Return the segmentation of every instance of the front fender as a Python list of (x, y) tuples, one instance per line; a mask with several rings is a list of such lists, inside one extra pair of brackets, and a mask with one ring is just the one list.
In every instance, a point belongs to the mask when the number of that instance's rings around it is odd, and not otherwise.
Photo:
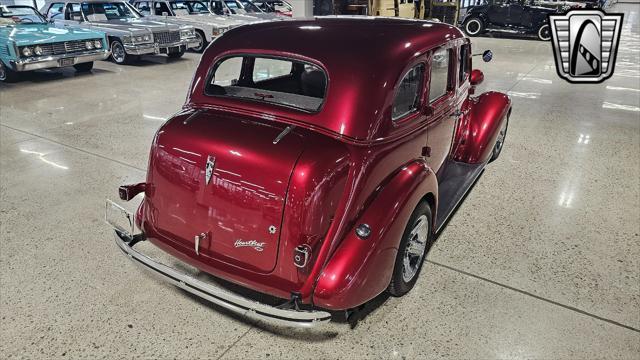
[[(356, 307), (374, 298), (387, 288), (391, 278), (398, 246), (409, 217), (419, 202), (428, 194), (432, 194), (431, 203), (434, 219), (437, 206), (437, 177), (421, 158), (403, 167), (386, 183), (354, 224), (319, 275), (313, 294), (313, 304), (332, 310), (342, 310)], [(368, 224), (371, 228), (371, 235), (366, 239), (359, 238), (355, 233), (355, 227), (363, 223)]]
[(453, 153), (456, 161), (474, 164), (483, 163), (489, 160), (498, 134), (504, 123), (507, 119), (511, 106), (511, 102), (508, 96), (502, 93), (490, 91), (482, 94), (476, 98), (470, 98), (468, 111), (461, 120), (456, 131), (455, 147)]

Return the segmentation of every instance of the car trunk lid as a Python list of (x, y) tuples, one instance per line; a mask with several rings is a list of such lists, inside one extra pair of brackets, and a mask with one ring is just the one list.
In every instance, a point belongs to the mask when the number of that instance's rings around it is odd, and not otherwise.
[(286, 125), (208, 111), (200, 111), (184, 117), (174, 118), (159, 131), (152, 149), (149, 178), (153, 191), (148, 194), (148, 202), (156, 211), (148, 218), (155, 230), (164, 237), (181, 245), (185, 252), (194, 252), (205, 261), (215, 259), (250, 270), (265, 273), (272, 271), (277, 261), (284, 205), (289, 181), (296, 162), (303, 149), (302, 136), (290, 133), (274, 145), (274, 140), (284, 129)]

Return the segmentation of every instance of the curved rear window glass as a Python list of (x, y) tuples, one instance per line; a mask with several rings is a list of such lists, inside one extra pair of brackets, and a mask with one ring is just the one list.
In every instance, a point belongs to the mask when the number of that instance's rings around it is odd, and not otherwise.
[(207, 95), (238, 98), (284, 106), (310, 112), (317, 112), (324, 101), (327, 87), (327, 78), (325, 73), (322, 69), (315, 65), (297, 60), (282, 58), (261, 57), (249, 55), (227, 57), (221, 60), (214, 66), (211, 77), (208, 81), (205, 91)]

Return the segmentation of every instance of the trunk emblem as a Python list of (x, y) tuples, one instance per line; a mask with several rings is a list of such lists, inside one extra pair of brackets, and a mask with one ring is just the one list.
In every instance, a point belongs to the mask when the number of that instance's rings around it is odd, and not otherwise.
[(239, 239), (235, 241), (234, 246), (235, 248), (246, 247), (251, 247), (255, 250), (261, 253), (264, 249), (265, 242), (259, 242), (255, 240), (249, 240), (247, 241)]
[(207, 159), (205, 171), (205, 185), (207, 185), (210, 183), (213, 173), (215, 165), (216, 159), (213, 155), (209, 155)]

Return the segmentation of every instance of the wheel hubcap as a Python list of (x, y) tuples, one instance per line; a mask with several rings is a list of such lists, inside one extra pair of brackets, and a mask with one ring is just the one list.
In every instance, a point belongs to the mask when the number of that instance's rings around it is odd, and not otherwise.
[(410, 237), (409, 242), (405, 250), (403, 261), (403, 268), (402, 277), (405, 282), (410, 282), (416, 275), (426, 251), (429, 231), (429, 223), (426, 215), (422, 215), (417, 220), (409, 235)]
[(118, 43), (114, 43), (112, 46), (112, 55), (115, 61), (117, 62), (121, 62), (124, 60), (125, 56), (124, 48)]
[(471, 34), (475, 34), (479, 31), (480, 25), (478, 21), (476, 20), (471, 20), (467, 25), (467, 32)]
[(503, 146), (506, 135), (508, 120), (500, 131), (496, 140), (495, 151), (496, 154), (500, 152)]
[(0, 63), (0, 80), (5, 80), (6, 78), (6, 73), (5, 69), (4, 64)]
[(196, 36), (198, 41), (198, 45), (195, 49), (197, 50), (195, 51), (200, 51), (203, 49), (204, 41), (204, 40), (202, 36), (199, 32), (196, 32)]
[(549, 35), (549, 27), (547, 26), (545, 26), (540, 29), (540, 38), (544, 40), (548, 40), (550, 36)]

